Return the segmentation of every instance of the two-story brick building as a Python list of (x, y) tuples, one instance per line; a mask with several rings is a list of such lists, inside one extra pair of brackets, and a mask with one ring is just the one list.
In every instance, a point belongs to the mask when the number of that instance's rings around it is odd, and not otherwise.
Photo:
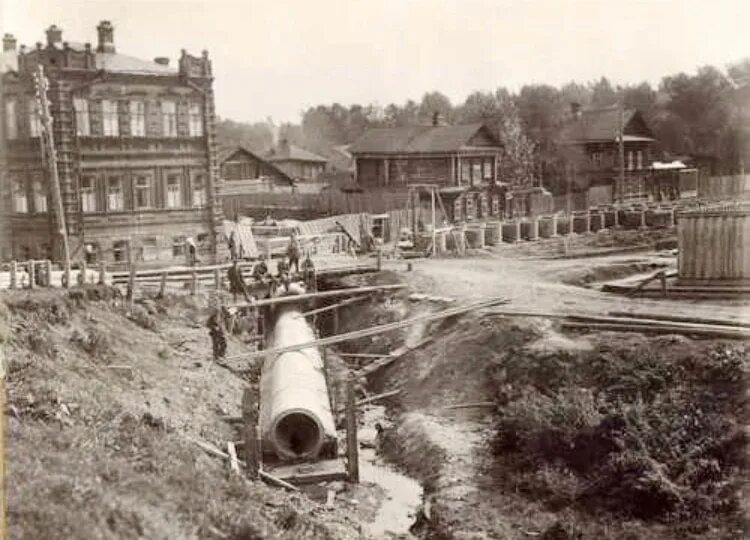
[(49, 167), (40, 145), (41, 128), (33, 76), (40, 64), (49, 82), (48, 96), (53, 123), (53, 133), (63, 210), (74, 260), (83, 256), (86, 244), (98, 258), (119, 264), (134, 261), (157, 265), (184, 261), (185, 237), (193, 236), (202, 252), (212, 258), (223, 245), (219, 238), (222, 217), (218, 168), (216, 159), (214, 98), (211, 63), (206, 52), (196, 57), (182, 51), (177, 66), (171, 66), (168, 59), (160, 56), (151, 61), (124, 55), (116, 50), (112, 23), (103, 20), (97, 27), (97, 45), (63, 41), (62, 30), (53, 25), (46, 32), (46, 44), (38, 43), (30, 50), (21, 47), (17, 54), (17, 68), (2, 73), (2, 140), (6, 174), (0, 179), (2, 192), (10, 201), (11, 254), (3, 253), (3, 258), (59, 257), (59, 238), (52, 208)]
[[(652, 147), (655, 140), (653, 133), (640, 112), (633, 109), (620, 110), (617, 106), (597, 109), (582, 110), (576, 103), (571, 106), (571, 117), (559, 133), (558, 142), (567, 163), (566, 174), (572, 190), (588, 191), (590, 204), (594, 204), (640, 200), (648, 197), (649, 190), (648, 181), (653, 157)], [(621, 163), (619, 138), (622, 131), (623, 144), (622, 161)]]

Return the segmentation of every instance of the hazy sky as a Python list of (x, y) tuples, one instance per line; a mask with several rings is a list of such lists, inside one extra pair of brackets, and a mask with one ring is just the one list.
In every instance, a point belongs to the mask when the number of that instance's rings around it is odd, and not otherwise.
[(13, 33), (26, 46), (44, 40), (44, 29), (54, 23), (63, 28), (63, 40), (96, 43), (96, 23), (109, 18), (115, 27), (115, 45), (119, 52), (141, 57), (169, 56), (174, 64), (182, 47), (197, 55), (205, 47), (213, 60), (217, 109), (220, 116), (245, 121), (262, 120), (269, 116), (276, 121), (298, 121), (300, 112), (309, 106), (325, 103), (403, 103), (408, 97), (418, 101), (425, 91), (438, 89), (459, 103), (474, 89), (491, 90), (501, 85), (516, 90), (525, 83), (547, 83), (558, 85), (572, 80), (588, 81), (604, 75), (616, 83), (648, 81), (656, 84), (663, 75), (711, 64), (722, 67), (750, 54), (750, 0), (200, 0), (0, 0), (0, 31)]

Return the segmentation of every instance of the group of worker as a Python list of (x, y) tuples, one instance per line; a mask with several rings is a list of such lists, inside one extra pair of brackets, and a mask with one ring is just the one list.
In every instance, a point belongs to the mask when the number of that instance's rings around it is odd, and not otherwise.
[[(292, 233), (286, 252), (286, 257), (278, 260), (276, 276), (270, 274), (267, 264), (262, 260), (254, 265), (252, 275), (253, 280), (260, 285), (268, 285), (267, 298), (274, 297), (282, 286), (288, 291), (292, 280), (292, 267), (296, 274), (300, 274), (307, 291), (315, 290), (316, 284), (315, 268), (308, 252), (300, 267), (301, 248), (296, 233)], [(233, 316), (225, 306), (218, 306), (208, 319), (207, 325), (212, 343), (214, 360), (219, 360), (225, 356), (227, 344), (226, 335), (228, 322), (233, 320)], [(250, 294), (241, 269), (238, 260), (234, 258), (232, 266), (226, 271), (231, 295), (232, 293), (235, 303), (240, 295), (250, 304), (255, 303), (255, 297)], [(250, 325), (251, 329), (257, 326), (257, 322)]]

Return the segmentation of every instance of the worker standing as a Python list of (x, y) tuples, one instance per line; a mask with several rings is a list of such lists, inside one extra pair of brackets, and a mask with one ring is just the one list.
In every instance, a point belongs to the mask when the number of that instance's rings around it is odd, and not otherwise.
[(262, 284), (265, 283), (266, 276), (268, 275), (268, 267), (264, 261), (262, 260), (253, 266), (252, 276), (254, 280)]
[(303, 260), (302, 269), (303, 278), (306, 288), (306, 290), (311, 292), (316, 290), (316, 277), (314, 264), (311, 259), (308, 252), (304, 261)]
[(234, 260), (232, 266), (228, 269), (227, 274), (231, 295), (232, 293), (235, 303), (238, 295), (242, 294), (249, 303), (250, 299), (246, 285), (240, 268), (237, 260)]
[(287, 249), (287, 256), (289, 260), (289, 269), (291, 273), (291, 267), (294, 266), (295, 268), (295, 272), (299, 274), (299, 269), (300, 247), (297, 237), (296, 232), (292, 231), (289, 243)]
[(213, 357), (216, 362), (225, 357), (227, 345), (226, 336), (226, 331), (224, 321), (224, 307), (217, 307), (207, 321), (207, 325), (212, 343)]
[(188, 263), (190, 266), (194, 266), (197, 260), (196, 255), (196, 246), (194, 241), (192, 237), (186, 237), (185, 244), (187, 248), (188, 258)]

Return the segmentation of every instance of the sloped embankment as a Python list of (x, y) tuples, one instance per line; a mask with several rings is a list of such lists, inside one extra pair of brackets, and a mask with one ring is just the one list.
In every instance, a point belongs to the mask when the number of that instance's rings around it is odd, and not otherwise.
[[(54, 538), (147, 538), (151, 539), (196, 538), (356, 538), (358, 525), (335, 510), (327, 510), (301, 495), (291, 495), (230, 473), (226, 464), (206, 454), (191, 441), (197, 438), (220, 447), (241, 437), (221, 417), (238, 414), (242, 389), (253, 380), (246, 380), (210, 362), (210, 346), (205, 329), (206, 305), (199, 297), (173, 297), (128, 308), (113, 304), (106, 289), (90, 289), (86, 295), (66, 296), (54, 291), (8, 292), (0, 298), (12, 315), (12, 338), (7, 345), (7, 469), (9, 537), (23, 539)], [(229, 353), (238, 351), (238, 343), (231, 340)]]

